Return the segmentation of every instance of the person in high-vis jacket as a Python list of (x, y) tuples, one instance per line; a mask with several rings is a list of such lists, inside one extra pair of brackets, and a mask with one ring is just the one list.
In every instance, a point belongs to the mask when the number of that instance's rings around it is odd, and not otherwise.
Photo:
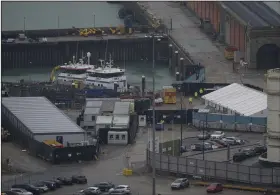
[(203, 91), (202, 87), (199, 91), (199, 92), (202, 97), (203, 93)]
[(194, 94), (195, 99), (196, 98), (198, 97), (198, 93), (196, 91)]
[(189, 97), (189, 104), (192, 104), (192, 97)]

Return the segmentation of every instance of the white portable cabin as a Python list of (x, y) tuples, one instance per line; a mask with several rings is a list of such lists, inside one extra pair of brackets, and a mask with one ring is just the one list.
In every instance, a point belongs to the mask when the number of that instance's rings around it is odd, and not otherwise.
[(109, 131), (108, 134), (108, 144), (126, 145), (128, 144), (128, 132), (126, 131)]
[(91, 107), (87, 107), (85, 108), (84, 117), (84, 127), (86, 127), (90, 129), (95, 127), (96, 123), (96, 119), (100, 112), (100, 108)]
[(121, 116), (114, 116), (113, 118), (112, 127), (115, 128), (120, 128), (127, 129), (129, 128), (130, 116), (128, 115), (125, 115)]
[(138, 117), (139, 121), (138, 119), (139, 123), (139, 127), (145, 127), (147, 125), (146, 116), (147, 115), (139, 115)]
[(97, 116), (96, 123), (96, 128), (97, 132), (100, 128), (110, 128), (112, 126), (113, 116)]

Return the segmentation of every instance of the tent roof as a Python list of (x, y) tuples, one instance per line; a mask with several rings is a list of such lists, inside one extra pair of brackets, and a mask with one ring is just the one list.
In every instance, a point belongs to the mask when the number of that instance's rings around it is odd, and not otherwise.
[(267, 109), (267, 94), (264, 93), (236, 83), (227, 86), (206, 95), (202, 96), (203, 99), (213, 103), (229, 109), (241, 115), (248, 116), (250, 116), (266, 109)]

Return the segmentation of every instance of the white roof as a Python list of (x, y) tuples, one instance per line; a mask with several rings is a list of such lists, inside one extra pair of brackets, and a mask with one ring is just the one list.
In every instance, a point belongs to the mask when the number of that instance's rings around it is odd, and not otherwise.
[(250, 116), (266, 109), (267, 109), (267, 94), (236, 83), (234, 83), (230, 85), (222, 88), (211, 93), (207, 94), (201, 97), (204, 99), (215, 104), (217, 104), (225, 108), (227, 108), (241, 115), (248, 116)]
[(105, 125), (111, 125), (112, 124), (113, 116), (97, 116), (96, 123), (96, 125), (102, 125), (100, 124)]
[(128, 115), (130, 111), (130, 102), (115, 102), (113, 113), (115, 115)]
[(114, 116), (113, 121), (113, 125), (128, 125), (129, 123), (129, 119), (131, 118), (127, 115), (128, 116), (123, 115), (125, 116)]
[(32, 133), (37, 134), (42, 134), (63, 133), (84, 133), (84, 130), (82, 129), (67, 116), (60, 110), (51, 103), (47, 98), (43, 97), (9, 97), (7, 98), (2, 98), (2, 105), (6, 108), (18, 118)]
[(100, 107), (86, 107), (84, 113), (86, 115), (98, 115), (100, 112)]

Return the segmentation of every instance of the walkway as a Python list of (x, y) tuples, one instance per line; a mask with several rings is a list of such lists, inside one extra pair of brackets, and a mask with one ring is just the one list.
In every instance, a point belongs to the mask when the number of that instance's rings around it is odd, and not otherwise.
[(170, 22), (172, 17), (172, 25), (173, 29), (171, 33), (172, 37), (185, 48), (185, 50), (189, 52), (190, 56), (196, 63), (200, 63), (205, 66), (206, 70), (206, 76), (207, 82), (220, 83), (234, 83), (232, 82), (240, 83), (244, 83), (253, 84), (263, 88), (264, 85), (263, 74), (256, 71), (250, 70), (243, 74), (233, 73), (232, 62), (226, 60), (223, 55), (223, 51), (224, 47), (220, 44), (212, 42), (198, 27), (199, 21), (194, 15), (185, 8), (181, 7), (179, 3), (173, 2), (138, 2), (146, 8), (148, 12), (152, 13), (156, 18), (160, 18), (166, 26), (170, 26)]

